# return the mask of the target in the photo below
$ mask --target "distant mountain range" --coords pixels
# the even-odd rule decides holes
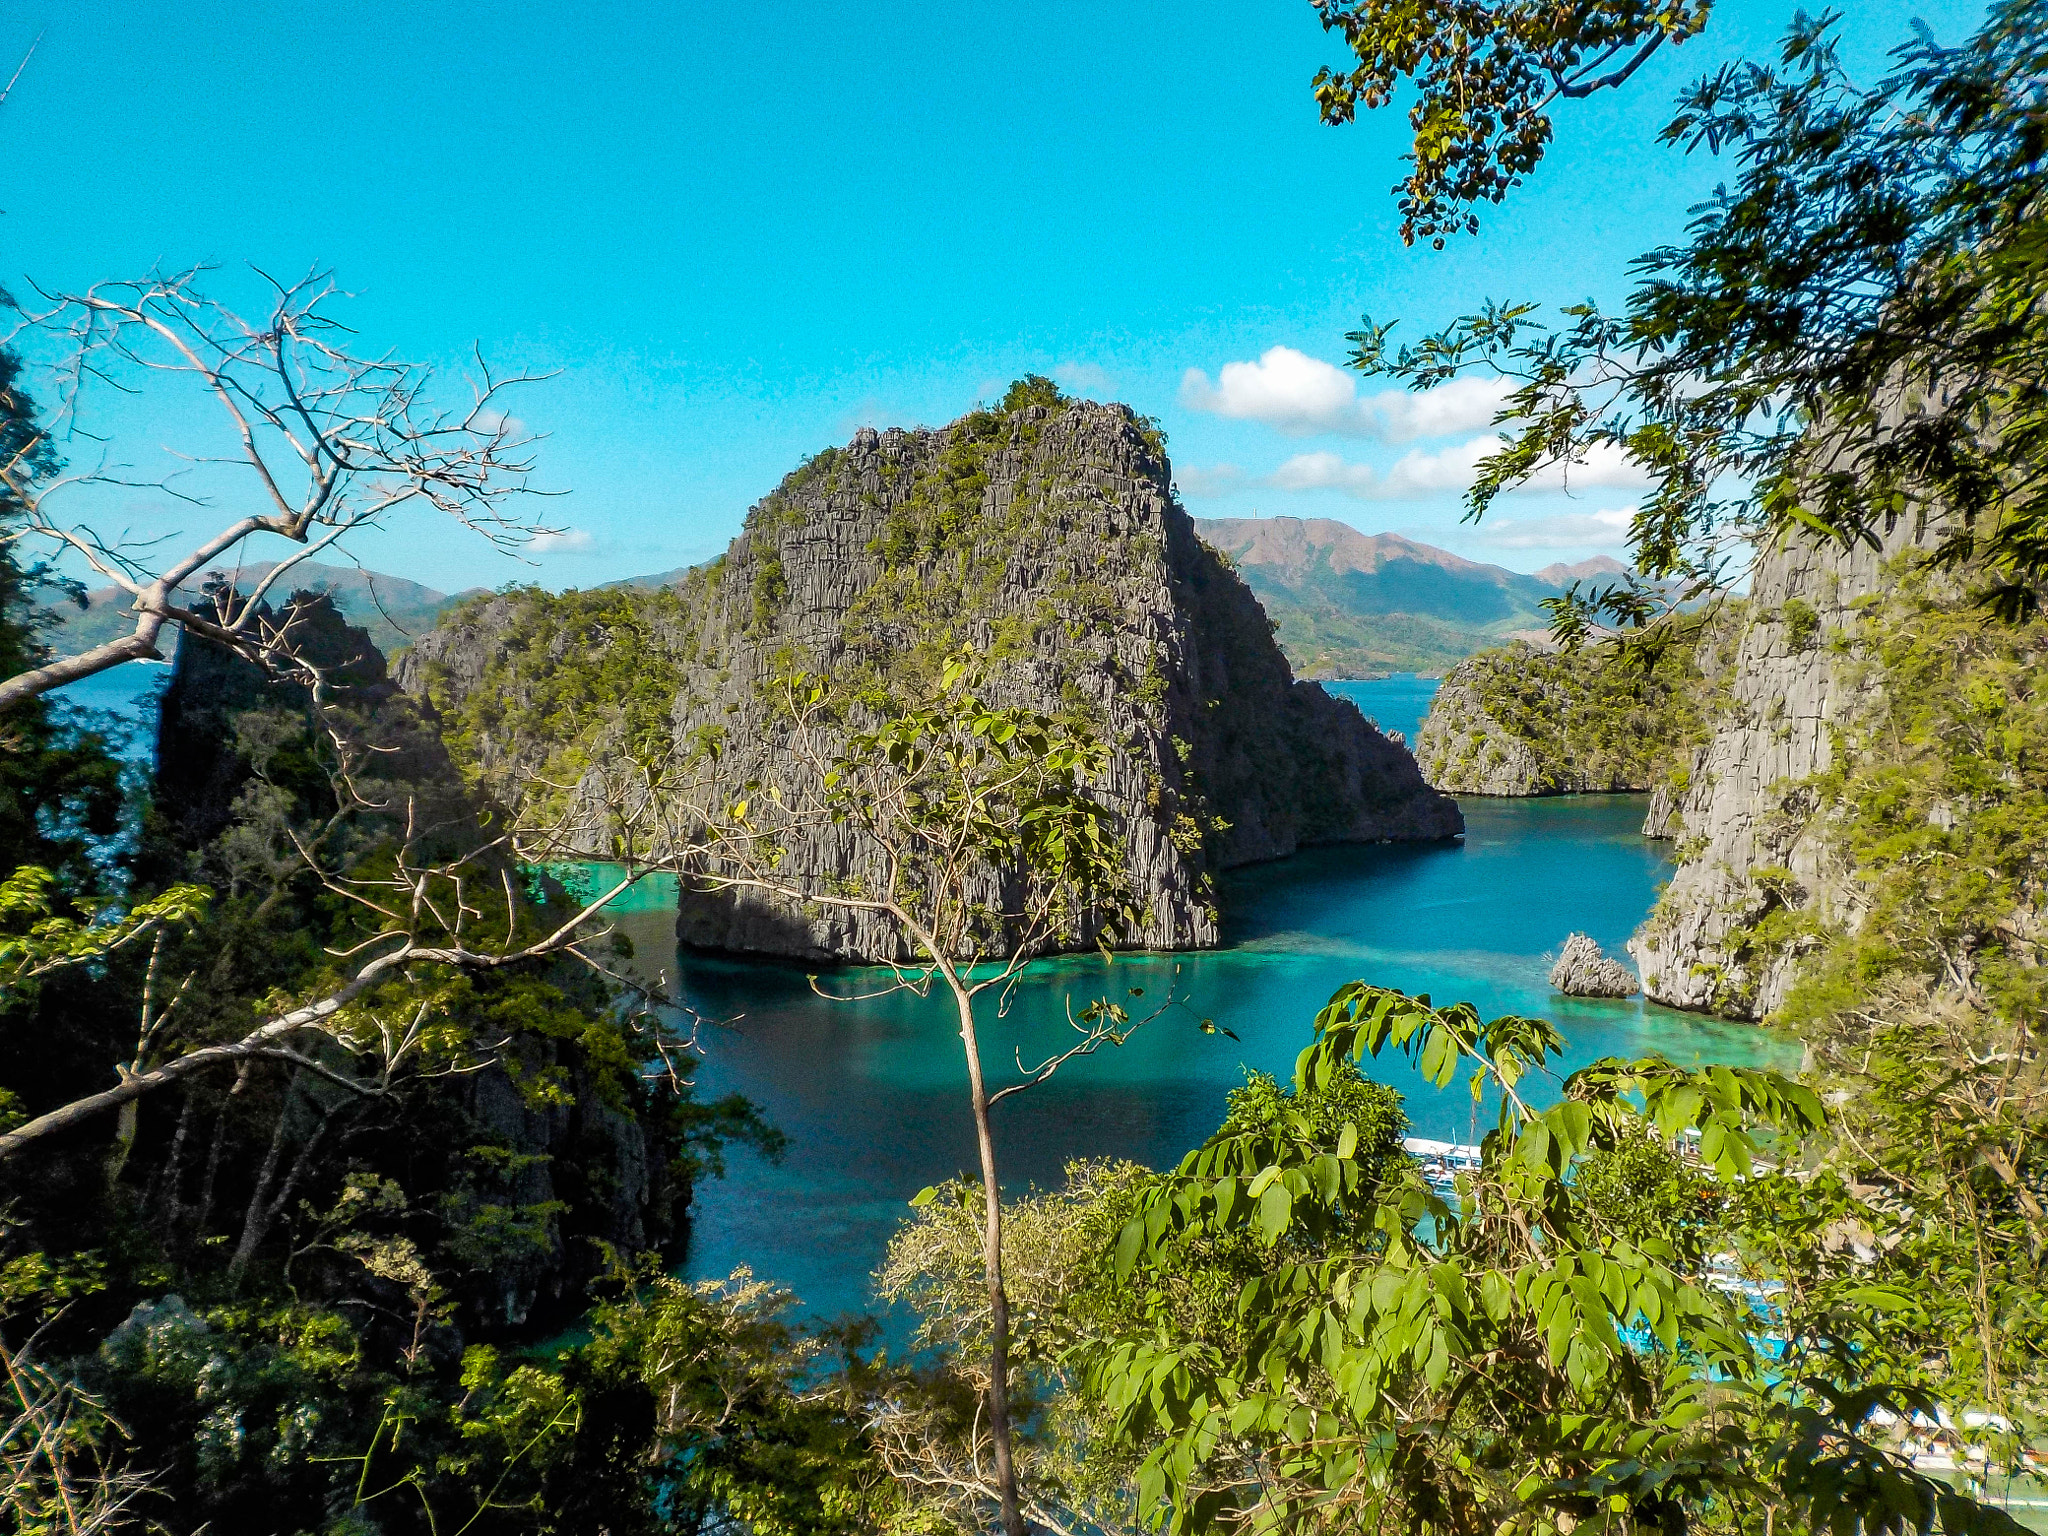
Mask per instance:
[[[412,643],[413,638],[432,628],[445,609],[482,588],[451,595],[404,579],[355,567],[342,567],[308,561],[294,567],[274,592],[280,598],[298,591],[325,591],[349,620],[367,630],[376,645],[388,655]],[[53,607],[58,623],[48,643],[66,652],[75,652],[111,640],[133,628],[127,596],[120,588],[108,587],[90,592],[85,610],[68,603]],[[273,562],[240,567],[236,574],[237,586],[246,592],[274,569]],[[204,584],[204,575],[192,584],[195,590]]]
[[[1276,637],[1298,677],[1347,678],[1398,672],[1440,673],[1472,653],[1523,632],[1534,635],[1549,626],[1541,601],[1580,580],[1620,574],[1627,568],[1606,556],[1523,575],[1393,534],[1367,535],[1337,520],[1274,517],[1258,519],[1196,519],[1195,528],[1207,543],[1229,556],[1277,626]],[[400,578],[363,569],[308,562],[294,568],[281,589],[329,591],[340,610],[389,656],[432,627],[448,607],[482,588],[449,594]],[[91,593],[86,610],[63,604],[52,643],[70,652],[112,639],[130,627],[125,594],[112,586]],[[673,584],[690,566],[606,584],[650,589]],[[262,564],[242,568],[238,581],[245,591],[274,567]]]
[[[1540,602],[1582,580],[1623,574],[1628,567],[1609,557],[1555,564],[1529,575],[1470,560],[1395,534],[1368,535],[1335,520],[1276,517],[1255,519],[1196,519],[1200,537],[1229,556],[1277,626],[1277,639],[1299,677],[1344,678],[1399,672],[1439,673],[1472,653],[1524,632],[1545,632],[1550,619]]]

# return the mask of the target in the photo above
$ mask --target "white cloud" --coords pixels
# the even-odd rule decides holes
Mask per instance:
[[[1325,451],[1298,455],[1290,459],[1271,474],[1255,482],[1259,486],[1294,492],[1334,489],[1362,499],[1370,499],[1380,483],[1378,472],[1366,465],[1349,463],[1334,453]]]
[[[1336,490],[1360,500],[1409,500],[1462,491],[1471,483],[1478,460],[1497,449],[1498,439],[1482,437],[1435,452],[1409,451],[1384,473],[1367,465],[1351,463],[1328,451],[1296,455],[1258,483],[1282,491]]]
[[[1115,389],[1114,382],[1106,369],[1095,363],[1069,360],[1055,365],[1050,372],[1055,381],[1070,390],[1107,398],[1113,396]]]
[[[1256,362],[1225,363],[1214,386],[1200,369],[1189,369],[1182,380],[1181,401],[1189,408],[1231,418],[1262,421],[1292,435],[1350,430],[1359,422],[1355,380],[1338,368],[1285,346],[1273,346]]]
[[[1641,488],[1651,483],[1644,471],[1615,445],[1602,443],[1590,450],[1583,461],[1569,466],[1554,465],[1542,471],[1516,490],[1536,491],[1553,490],[1576,491],[1599,488]]]
[[[1249,476],[1233,464],[1184,468],[1178,472],[1178,485],[1190,497],[1220,497],[1258,488],[1290,492],[1337,491],[1355,499],[1373,501],[1416,500],[1464,492],[1473,484],[1480,461],[1500,450],[1501,438],[1488,433],[1435,451],[1411,450],[1385,470],[1349,461],[1333,451],[1317,451],[1295,455],[1266,476]],[[1596,488],[1638,488],[1646,483],[1641,470],[1616,449],[1602,448],[1590,454],[1586,462],[1567,468],[1552,466],[1509,493],[1575,491]]]
[[[469,424],[477,431],[488,434],[503,431],[506,436],[513,439],[522,439],[528,436],[530,429],[523,419],[490,407],[483,407],[475,412]]]
[[[596,539],[588,530],[572,528],[541,533],[533,537],[527,544],[528,552],[535,555],[576,554],[592,552],[596,547]]]
[[[1352,373],[1288,347],[1275,345],[1256,361],[1224,363],[1213,383],[1201,369],[1189,369],[1183,377],[1180,399],[1187,408],[1229,418],[1262,422],[1292,437],[1331,434],[1398,442],[1465,431],[1490,424],[1509,388],[1501,381],[1474,377],[1459,379],[1419,395],[1392,389],[1361,400]]]
[[[1624,549],[1635,508],[1623,507],[1587,512],[1570,512],[1517,520],[1482,521],[1473,541],[1495,548],[1521,550],[1554,550],[1585,548]]]
[[[1453,434],[1491,425],[1511,390],[1507,381],[1473,376],[1457,379],[1420,393],[1391,390],[1377,394],[1363,404],[1382,425],[1378,435],[1388,443]]]

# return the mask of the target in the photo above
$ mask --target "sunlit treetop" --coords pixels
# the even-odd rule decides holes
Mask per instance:
[[[1938,531],[1942,559],[1989,577],[1991,601],[2011,616],[2035,609],[2048,569],[2048,0],[2006,0],[1965,43],[1946,47],[1923,28],[1893,55],[1893,72],[1869,86],[1850,78],[1834,48],[1838,15],[1797,19],[1775,64],[1732,64],[1691,87],[1662,137],[1673,147],[1727,157],[1735,176],[1695,213],[1686,243],[1650,251],[1633,264],[1640,283],[1618,314],[1581,304],[1547,318],[1535,303],[1493,304],[1405,347],[1369,319],[1352,335],[1354,367],[1426,389],[1476,367],[1511,379],[1502,451],[1485,461],[1467,499],[1471,517],[1534,475],[1625,454],[1651,482],[1631,529],[1642,583],[1605,589],[1562,615],[1581,629],[1597,617],[1627,627],[1654,622],[1673,591],[1689,595],[1721,583],[1752,543],[1793,529],[1874,545],[1896,517],[1927,518]]]

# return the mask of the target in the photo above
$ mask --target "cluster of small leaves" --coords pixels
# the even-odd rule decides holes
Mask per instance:
[[[46,868],[29,865],[18,868],[0,882],[0,1003],[9,1002],[22,987],[57,970],[95,962],[166,925],[186,928],[202,918],[214,893],[207,887],[186,883],[123,907],[110,902],[96,903],[85,917],[73,917],[58,910],[58,878]]]
[[[1515,379],[1504,448],[1484,463],[1467,500],[1471,517],[1536,473],[1619,452],[1652,480],[1630,531],[1643,579],[1577,595],[1561,618],[1639,628],[1672,604],[1656,583],[1676,580],[1680,600],[1723,580],[1732,551],[1757,534],[1802,530],[1847,542],[1875,542],[1898,516],[1946,518],[1946,559],[1977,562],[2002,577],[1997,600],[2006,613],[2026,612],[2048,564],[2048,256],[2041,215],[2048,136],[2048,19],[2040,0],[2004,0],[1966,44],[1944,48],[1923,29],[1895,54],[1896,70],[1869,88],[1851,81],[1837,55],[1833,14],[1795,22],[1777,66],[1731,64],[1688,90],[1664,140],[1733,156],[1740,174],[1696,214],[1687,244],[1650,251],[1635,263],[1641,283],[1618,315],[1587,304],[1565,308],[1554,328],[1529,304],[1492,305],[1398,352],[1370,318],[1353,337],[1355,366],[1429,388],[1476,364]]]
[[[1014,1330],[1013,1367],[1017,1388],[1041,1406],[1021,1432],[1022,1481],[1038,1508],[1068,1511],[1067,1528],[1127,1529],[1135,1513],[1136,1472],[1146,1449],[1116,1435],[1113,1414],[1083,1380],[1087,1342],[1150,1331],[1225,1353],[1243,1350],[1248,1326],[1237,1304],[1246,1286],[1276,1267],[1332,1245],[1297,1231],[1278,1246],[1248,1233],[1185,1232],[1140,1272],[1120,1275],[1104,1260],[1160,1175],[1129,1163],[1070,1162],[1060,1186],[1003,1202],[1005,1282]],[[957,1182],[923,1192],[894,1238],[876,1281],[885,1299],[910,1306],[919,1318],[919,1346],[943,1353],[944,1369],[985,1381],[989,1351],[980,1188]],[[1228,1127],[1251,1136],[1335,1139],[1348,1124],[1357,1138],[1354,1159],[1373,1178],[1406,1162],[1399,1141],[1406,1124],[1397,1093],[1350,1070],[1340,1070],[1325,1086],[1299,1094],[1258,1072],[1229,1096]],[[1354,1223],[1334,1243],[1352,1244],[1361,1236]]]
[[[1326,31],[1338,32],[1359,61],[1354,68],[1319,70],[1313,86],[1323,121],[1337,125],[1390,103],[1403,78],[1414,81],[1412,170],[1397,188],[1405,244],[1423,238],[1442,250],[1447,235],[1479,229],[1474,204],[1498,203],[1536,167],[1553,137],[1550,111],[1559,99],[1576,99],[1623,84],[1664,42],[1680,43],[1704,28],[1712,0],[1607,0],[1565,7],[1536,0],[1312,0]]]

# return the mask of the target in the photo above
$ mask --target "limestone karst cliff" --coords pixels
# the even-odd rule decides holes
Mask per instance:
[[[1427,781],[1448,793],[1513,797],[1651,789],[1669,786],[1704,735],[1725,661],[1727,617],[1719,614],[1652,658],[1617,656],[1612,646],[1597,643],[1572,654],[1559,654],[1521,640],[1471,656],[1445,675],[1417,736],[1414,753]]]
[[[1629,945],[1649,997],[1672,1006],[1759,1019],[1782,1005],[1825,934],[1854,930],[1864,903],[1853,856],[1843,845],[1841,822],[1824,804],[1819,781],[1833,769],[1842,735],[1857,713],[1880,700],[1883,685],[1848,638],[1877,598],[1896,584],[1898,561],[1932,544],[1924,521],[1899,515],[1887,521],[1877,548],[1789,534],[1763,552],[1754,567],[1750,601],[1736,641],[1733,670],[1711,737],[1694,751],[1671,809],[1680,862],[1659,904]]]
[[[1443,839],[1463,830],[1455,803],[1425,785],[1408,751],[1379,734],[1352,705],[1292,676],[1255,597],[1197,533],[1175,497],[1159,434],[1125,407],[1063,400],[1044,387],[1018,387],[1003,408],[978,411],[939,430],[867,430],[806,462],[755,508],[724,558],[663,593],[514,594],[462,607],[401,660],[400,679],[439,710],[459,755],[509,799],[522,775],[560,782],[629,737],[658,727],[675,743],[719,739],[727,772],[740,782],[777,748],[762,684],[793,664],[830,676],[848,698],[915,698],[952,651],[964,644],[991,664],[993,697],[1074,719],[1113,750],[1094,795],[1114,813],[1143,922],[1122,941],[1137,947],[1204,947],[1220,940],[1212,873],[1322,842]],[[907,952],[884,919],[702,896],[685,899],[681,936],[704,947],[825,959],[881,959]],[[790,853],[794,866],[819,879],[852,870],[860,855],[847,838],[829,829]],[[650,688],[669,696],[658,716]]]
[[[589,1052],[577,1006],[602,1017],[610,997],[579,964],[565,959],[538,973],[547,1007],[499,1016],[504,1038],[488,1057],[458,1071],[405,1075],[387,1096],[321,1095],[293,1079],[283,1096],[269,1159],[293,1136],[306,1138],[283,1189],[329,1199],[337,1166],[402,1176],[417,1195],[437,1196],[449,1223],[498,1221],[515,1240],[463,1249],[460,1326],[486,1336],[580,1311],[585,1287],[605,1266],[597,1242],[627,1254],[675,1248],[692,1191],[667,1109],[617,1086],[612,1059]],[[196,879],[262,914],[320,900],[322,887],[300,848],[338,881],[385,868],[392,842],[404,837],[421,862],[482,851],[482,873],[490,874],[492,833],[432,726],[389,678],[383,656],[326,592],[298,592],[274,611],[265,606],[257,626],[303,665],[271,671],[200,635],[183,636],[161,710],[152,814],[137,857],[154,877]],[[320,964],[325,932],[307,927],[284,938],[241,912],[219,958],[233,963],[234,982],[214,978],[208,1004],[233,1018],[235,986],[288,991],[305,983],[298,968]],[[328,711],[316,719],[304,676],[321,675]],[[354,800],[341,804],[333,775],[347,764]],[[178,1183],[171,1182],[161,1220],[176,1222]],[[260,1102],[271,1089],[260,1073],[246,1096]],[[322,750],[337,737],[351,743],[345,759]],[[261,954],[235,948],[236,936],[263,944]],[[232,605],[239,599],[216,587],[208,601]],[[347,928],[348,942],[360,948],[368,929]],[[351,910],[330,892],[334,921]],[[251,1210],[261,1206],[269,1187],[259,1179]]]

